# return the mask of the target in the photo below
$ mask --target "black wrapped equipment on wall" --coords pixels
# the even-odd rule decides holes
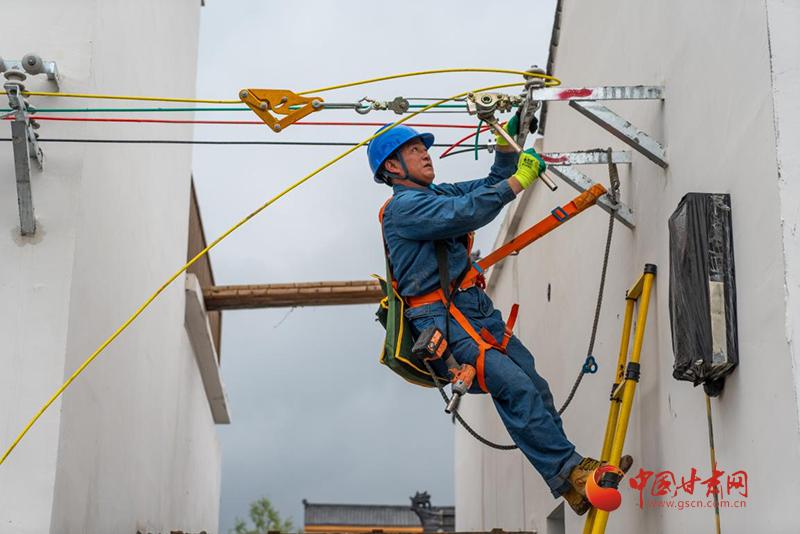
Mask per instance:
[[[670,275],[669,300],[673,350],[675,358],[673,374],[674,379],[692,381],[695,386],[703,384],[707,395],[718,396],[724,384],[724,377],[733,371],[739,361],[738,350],[735,279],[730,194],[688,193],[683,198],[669,220],[670,246]]]

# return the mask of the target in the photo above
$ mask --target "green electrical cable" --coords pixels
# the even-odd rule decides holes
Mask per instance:
[[[478,146],[479,138],[481,131],[481,129],[483,122],[482,120],[479,120],[475,137],[474,148],[474,158],[477,162],[478,158]]]
[[[156,108],[35,108],[36,112],[59,113],[76,113],[85,112],[89,113],[96,112],[130,112],[135,113],[142,112],[211,112],[222,111],[226,112],[233,111],[250,111],[249,107],[186,107],[182,108],[176,107],[160,107]],[[440,108],[459,108],[463,109],[465,106],[460,104],[437,106]],[[425,105],[419,104],[411,104],[408,108],[421,108]],[[0,109],[0,113],[15,111],[9,108]]]

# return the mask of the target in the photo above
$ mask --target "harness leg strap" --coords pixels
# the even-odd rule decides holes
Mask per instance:
[[[504,337],[501,347],[504,352],[510,340],[513,335],[513,328],[517,319],[519,308],[519,304],[516,303],[512,305],[508,320],[506,322]]]
[[[476,373],[479,387],[485,393],[489,393],[485,380],[485,353],[487,349],[491,349],[491,345],[485,342],[457,307],[451,304],[451,315],[465,331],[478,345],[479,353],[476,362]]]

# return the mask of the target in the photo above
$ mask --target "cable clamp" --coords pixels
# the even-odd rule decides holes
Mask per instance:
[[[588,355],[586,358],[584,363],[582,367],[582,373],[587,374],[593,374],[597,372],[599,367],[596,360],[592,355]]]

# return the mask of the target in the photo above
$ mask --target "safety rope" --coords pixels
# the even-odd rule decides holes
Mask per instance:
[[[504,445],[495,443],[482,436],[469,425],[461,416],[457,409],[453,413],[454,418],[458,421],[467,432],[477,440],[488,447],[500,450],[514,450],[519,447],[516,445]],[[434,372],[427,359],[422,359],[425,365],[427,370],[432,377],[436,386],[446,405],[448,404],[451,399],[449,399],[436,373]]]
[[[586,358],[566,400],[558,411],[561,416],[572,401],[585,374],[594,374],[597,370],[597,364],[593,355],[594,348],[603,298],[606,277],[610,254],[610,249],[612,240],[616,209],[619,201],[619,194],[620,182],[616,166],[612,161],[612,151],[610,147],[607,150],[610,185],[608,196],[615,207],[610,213],[600,282],[589,345]]]
[[[490,86],[463,92],[433,103],[396,121],[393,125],[368,137],[312,171],[261,205],[237,222],[198,253],[172,275],[151,295],[138,307],[134,313],[103,342],[67,379],[51,396],[32,418],[0,457],[1,466],[21,440],[49,407],[53,404],[78,376],[131,324],[137,319],[158,296],[182,274],[207,253],[227,237],[275,202],[304,183],[376,138],[429,109],[467,95],[471,92],[491,91],[497,89],[525,85],[519,82]],[[531,76],[531,74],[524,71],[515,71],[503,69],[439,69],[428,73],[451,72],[492,72],[516,74]],[[389,79],[393,77],[383,77],[378,79],[356,82],[310,91],[318,92]],[[546,80],[546,84],[559,85],[560,81],[550,76],[535,74]],[[394,76],[400,78],[422,73],[408,73]]]

